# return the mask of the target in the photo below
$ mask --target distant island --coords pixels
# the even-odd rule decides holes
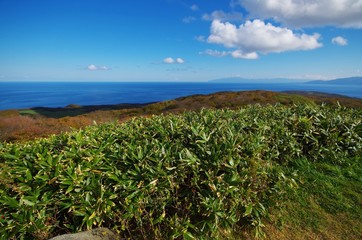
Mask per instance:
[[[295,79],[281,78],[259,79],[250,79],[238,77],[231,77],[229,78],[224,78],[211,80],[208,82],[217,83],[235,83],[248,84],[252,83],[253,84],[274,83],[296,83],[317,84],[326,84],[347,85],[362,85],[362,77],[339,78],[338,79],[328,80],[315,80]]]
[[[310,81],[306,83],[313,84],[327,84],[344,85],[362,85],[362,77],[352,77],[348,78],[342,78],[331,80],[326,80],[324,81],[322,80]]]
[[[252,84],[256,84],[275,83],[299,83],[306,82],[306,80],[304,79],[294,79],[280,78],[252,79],[237,77],[230,77],[228,78],[224,78],[211,80],[208,82],[215,83],[235,83]]]

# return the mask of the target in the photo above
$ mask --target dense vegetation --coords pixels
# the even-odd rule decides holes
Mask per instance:
[[[303,104],[307,104],[314,105],[323,103],[336,106],[339,104],[348,107],[362,108],[362,99],[357,99],[327,94],[311,92],[293,92],[296,94],[279,93],[264,91],[241,91],[239,92],[224,92],[207,95],[197,95],[180,98],[173,100],[145,105],[129,104],[124,104],[109,106],[86,106],[70,105],[64,108],[37,108],[18,110],[10,110],[0,111],[0,141],[6,141],[10,142],[30,140],[41,137],[46,137],[52,134],[57,134],[91,125],[95,122],[100,123],[104,123],[112,121],[118,121],[122,122],[134,116],[149,116],[153,114],[181,113],[185,111],[197,111],[203,108],[221,109],[224,108],[235,109],[250,104],[258,103],[263,105],[280,103],[284,105]]]
[[[345,225],[338,225],[348,229],[339,235],[351,239],[362,238],[362,163],[362,110],[311,104],[299,104],[288,107],[281,105],[252,105],[236,110],[206,110],[133,119],[122,123],[104,124],[25,143],[3,143],[0,148],[0,239],[46,239],[56,234],[100,226],[106,226],[129,238],[161,239],[182,238],[234,238],[247,229],[260,237],[264,232],[271,237],[274,230],[267,223],[271,222],[274,227],[283,226],[295,227],[294,232],[304,226],[318,236],[327,222],[322,216],[337,216],[345,220]],[[265,224],[268,231],[262,231]]]

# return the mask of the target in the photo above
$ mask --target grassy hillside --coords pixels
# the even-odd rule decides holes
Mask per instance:
[[[362,235],[362,134],[362,110],[304,104],[286,106],[280,105],[251,105],[235,110],[206,110],[133,119],[120,124],[116,123],[93,126],[80,130],[25,143],[3,143],[0,147],[0,239],[46,239],[57,234],[106,225],[126,238],[141,239],[238,239],[264,236],[274,239],[360,239]],[[167,103],[162,103],[167,109],[171,106]]]
[[[311,92],[307,93],[303,92],[285,93],[278,93],[266,91],[242,91],[240,92],[224,92],[207,95],[198,95],[180,98],[174,100],[151,104],[132,104],[125,104],[105,106],[84,106],[70,105],[64,108],[38,108],[19,110],[14,110],[0,111],[0,141],[24,141],[72,130],[91,125],[95,122],[102,123],[116,121],[122,122],[134,116],[149,116],[153,114],[181,113],[185,111],[194,110],[199,110],[203,108],[221,109],[224,108],[235,109],[248,104],[253,104],[257,103],[262,105],[280,103],[284,105],[303,104],[310,104],[312,105],[324,103],[335,106],[339,103],[344,106],[358,108],[362,108],[362,100],[332,95]]]

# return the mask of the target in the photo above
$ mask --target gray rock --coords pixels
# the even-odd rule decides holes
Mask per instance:
[[[118,236],[110,230],[106,228],[97,228],[95,229],[78,233],[61,235],[50,239],[48,240],[118,240],[121,238]]]

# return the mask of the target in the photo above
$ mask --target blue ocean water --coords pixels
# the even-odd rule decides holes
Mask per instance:
[[[197,82],[192,83],[188,82],[175,82],[171,83],[161,82],[0,82],[0,110],[9,109],[18,109],[36,107],[63,107],[70,104],[87,105],[97,105],[127,103],[144,103],[161,101],[174,99],[179,97],[197,94],[207,94],[224,91],[260,90],[283,91],[292,90],[315,91],[345,95],[352,97],[362,98],[362,85],[350,86],[319,84],[297,83],[260,83],[255,84],[225,83]]]

